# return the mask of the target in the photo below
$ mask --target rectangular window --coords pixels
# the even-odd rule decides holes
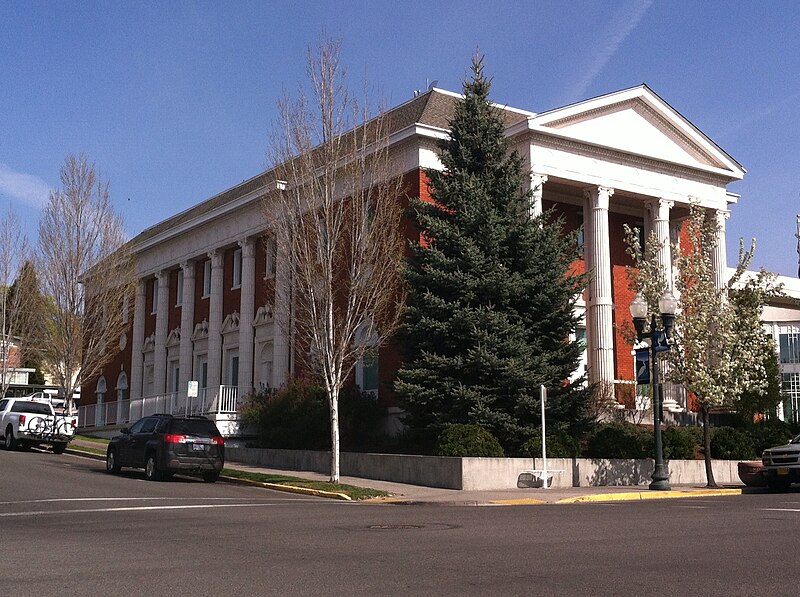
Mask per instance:
[[[184,277],[184,273],[182,269],[177,270],[176,293],[176,299],[175,306],[182,306],[183,298]]]
[[[269,236],[266,241],[266,253],[265,276],[267,278],[274,278],[276,273],[277,251],[277,243],[274,236]]]
[[[795,364],[800,363],[800,334],[796,333],[781,333],[779,336],[779,348],[780,362],[786,364]]]
[[[377,349],[370,349],[365,352],[362,361],[361,387],[362,391],[371,393],[377,395],[379,388],[379,361]]]
[[[784,411],[786,420],[795,423],[800,422],[800,373],[782,373],[782,392],[784,400]]]
[[[241,287],[242,279],[242,250],[238,249],[234,251],[233,258],[233,284],[231,288],[236,289]]]
[[[157,314],[158,296],[158,279],[153,280],[152,301],[152,309],[151,314]]]
[[[579,254],[583,254],[585,246],[585,235],[584,218],[582,213],[578,213],[577,216],[577,235],[576,235]]]
[[[129,298],[127,294],[123,297],[122,304],[122,323],[128,323],[129,315]]]
[[[203,287],[203,298],[209,297],[211,293],[211,278],[212,264],[210,259],[204,262]]]

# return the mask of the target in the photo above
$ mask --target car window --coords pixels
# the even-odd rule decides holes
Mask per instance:
[[[28,413],[49,415],[52,414],[51,407],[47,404],[28,401],[15,401],[10,412],[21,413]]]
[[[141,430],[144,424],[148,419],[144,418],[145,419],[141,419],[135,423],[131,426],[130,431],[132,433],[139,433]]]
[[[0,412],[4,411],[8,403],[8,400],[3,399],[5,400],[0,400]]]
[[[152,433],[155,429],[159,419],[151,417],[146,419],[145,420],[142,428],[140,433]]]
[[[190,435],[206,437],[220,436],[220,433],[213,421],[201,419],[173,419],[170,426],[170,432],[183,435]]]

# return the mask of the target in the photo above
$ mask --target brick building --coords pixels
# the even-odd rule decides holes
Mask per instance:
[[[276,285],[285,255],[264,230],[261,197],[275,190],[275,177],[266,171],[142,232],[132,240],[137,258],[138,281],[135,301],[129,311],[129,331],[120,338],[118,354],[82,392],[81,425],[112,424],[163,410],[201,412],[214,416],[224,433],[236,434],[238,400],[252,388],[281,386],[293,371],[292,339],[276,323],[277,316],[289,309],[290,289]],[[586,341],[585,363],[590,381],[612,383],[615,388],[632,387],[634,377],[631,347],[620,334],[621,324],[630,321],[626,266],[630,263],[623,240],[623,224],[654,232],[666,243],[658,258],[669,273],[673,269],[669,243],[676,241],[690,202],[698,202],[720,225],[720,239],[713,257],[719,283],[726,279],[725,221],[739,197],[727,191],[727,185],[745,176],[741,165],[645,85],[541,113],[501,106],[508,135],[530,169],[534,211],[553,207],[564,216],[568,230],[579,230],[583,256],[577,265],[593,273],[580,307],[586,327],[575,332]],[[434,88],[391,110],[390,149],[412,194],[427,197],[425,169],[440,168],[436,142],[447,135],[448,118],[459,95]],[[358,364],[355,382],[363,389],[376,391],[392,412],[398,412],[383,382],[390,381],[399,362],[395,351],[383,348],[376,362]],[[669,405],[677,411],[686,406],[681,392],[672,392]],[[199,382],[198,397],[186,395],[190,379]]]

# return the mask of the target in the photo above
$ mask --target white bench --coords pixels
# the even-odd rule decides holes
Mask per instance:
[[[522,471],[519,476],[517,484],[518,488],[530,487],[552,487],[553,477],[563,472],[563,470],[557,469],[547,469],[547,482],[546,486],[543,478],[544,476],[544,469],[533,469]]]

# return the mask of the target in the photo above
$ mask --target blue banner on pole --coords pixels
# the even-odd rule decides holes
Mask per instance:
[[[637,349],[635,352],[635,360],[636,380],[638,384],[650,384],[650,349]]]

